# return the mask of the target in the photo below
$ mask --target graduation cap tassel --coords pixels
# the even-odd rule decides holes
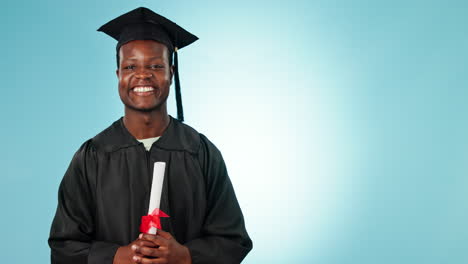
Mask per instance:
[[[181,94],[180,83],[178,69],[178,49],[179,48],[175,47],[174,52],[174,57],[175,73],[175,77],[174,75],[175,81],[175,92],[177,108],[177,116],[179,121],[183,122],[184,120],[182,103]]]

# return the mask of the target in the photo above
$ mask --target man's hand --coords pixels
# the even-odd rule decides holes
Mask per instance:
[[[155,245],[151,242],[144,240],[142,240],[138,238],[134,241],[128,245],[126,246],[119,247],[115,255],[113,260],[113,264],[132,264],[136,262],[133,259],[133,258],[135,254],[131,246],[136,245],[140,247],[144,246],[149,247],[154,247]]]
[[[191,257],[188,248],[180,244],[174,239],[170,233],[158,229],[157,235],[141,234],[139,239],[145,243],[137,243],[132,245],[131,248],[134,252],[133,261],[137,263],[148,264],[164,263],[165,264],[191,264]]]

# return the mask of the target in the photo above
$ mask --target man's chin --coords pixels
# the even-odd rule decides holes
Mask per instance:
[[[138,112],[147,113],[151,112],[160,111],[162,110],[164,104],[159,104],[154,106],[142,107],[135,106],[127,104],[125,104],[125,107],[133,111]]]

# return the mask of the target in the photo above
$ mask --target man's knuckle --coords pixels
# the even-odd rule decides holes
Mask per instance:
[[[140,240],[141,241],[136,242],[137,245],[140,246],[140,247],[145,245],[145,242]]]
[[[148,252],[147,248],[143,247],[142,247],[136,252],[139,253],[140,253],[144,255],[148,254]]]

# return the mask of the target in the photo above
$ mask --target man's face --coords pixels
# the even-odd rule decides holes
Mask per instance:
[[[119,68],[116,72],[119,80],[119,94],[122,101],[126,107],[133,110],[146,112],[166,107],[166,101],[169,94],[169,90],[172,80],[173,69],[169,64],[169,51],[166,46],[158,42],[151,40],[135,40],[127,43],[121,46],[119,52],[120,61],[119,62]]]

